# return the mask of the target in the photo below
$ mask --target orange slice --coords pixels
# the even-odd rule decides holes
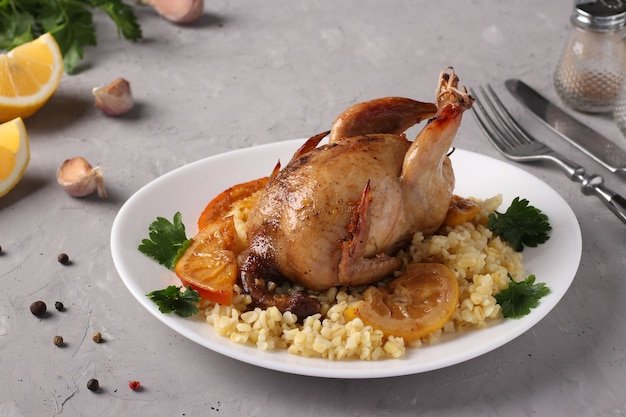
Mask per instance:
[[[22,178],[30,159],[30,152],[28,136],[21,117],[14,120],[0,124],[0,198],[8,193]]]
[[[237,235],[232,217],[226,217],[217,220],[209,224],[198,233],[175,266],[175,273],[185,286],[189,286],[198,292],[202,298],[224,305],[232,304],[233,288],[237,278],[238,271],[236,257],[244,248]]]
[[[33,114],[43,106],[58,88],[63,72],[63,59],[58,45],[52,35],[46,33],[33,41],[23,44],[4,54],[0,54],[0,123],[19,117],[25,118]]]
[[[345,317],[350,320],[358,317],[367,325],[382,331],[387,336],[403,337],[407,343],[425,336],[443,327],[446,322],[450,320],[457,306],[459,298],[459,290],[456,278],[450,269],[443,264],[433,263],[417,263],[408,265],[405,273],[399,277],[391,281],[387,287],[379,287],[369,286],[364,293],[364,299],[349,306],[344,313]]]
[[[220,218],[233,214],[231,211],[235,209],[244,210],[249,210],[253,206],[256,199],[257,192],[265,187],[269,177],[265,177],[235,185],[224,191],[210,201],[203,211],[198,220],[198,227],[200,231],[209,224]]]
[[[471,220],[479,214],[480,210],[480,205],[472,200],[455,195],[453,195],[450,204],[446,217],[443,223],[444,225],[453,227]]]

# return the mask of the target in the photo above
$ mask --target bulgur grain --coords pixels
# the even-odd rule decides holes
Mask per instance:
[[[252,344],[262,350],[284,349],[291,354],[335,360],[359,359],[365,360],[397,359],[406,356],[406,348],[415,348],[437,342],[443,333],[451,333],[470,328],[483,328],[492,320],[501,317],[501,309],[494,296],[508,285],[509,280],[508,273],[516,281],[522,280],[525,275],[521,256],[487,228],[488,215],[499,207],[502,201],[501,195],[485,200],[474,200],[482,206],[479,214],[471,221],[452,227],[445,227],[435,235],[426,238],[419,232],[414,234],[411,245],[401,254],[405,265],[416,262],[435,262],[444,264],[450,268],[457,278],[460,292],[459,304],[451,319],[442,328],[421,339],[407,344],[402,338],[391,336],[385,337],[382,332],[364,324],[358,317],[348,322],[343,314],[350,304],[360,300],[365,287],[353,288],[334,288],[315,294],[321,302],[321,313],[305,318],[301,324],[297,322],[297,317],[289,312],[283,314],[275,307],[247,311],[252,298],[236,286],[232,306],[223,306],[203,300],[200,306],[208,323],[214,327],[218,334],[229,338],[232,343]],[[234,213],[239,234],[245,236],[245,223],[247,212],[240,210]],[[286,293],[300,288],[292,288],[287,284],[280,284],[274,291]]]

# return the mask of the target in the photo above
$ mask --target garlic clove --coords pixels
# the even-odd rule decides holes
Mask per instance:
[[[97,191],[99,198],[107,198],[102,171],[100,167],[93,168],[86,159],[79,157],[75,157],[70,159],[65,160],[57,170],[57,181],[62,188],[71,196],[76,197],[84,197],[92,194]]]
[[[143,0],[143,2],[152,6],[162,17],[171,22],[178,24],[188,24],[193,22],[202,16],[204,9],[204,0]]]
[[[93,88],[92,93],[95,97],[95,106],[107,115],[116,116],[123,114],[131,110],[134,104],[129,82],[123,78],[119,78],[106,86]]]

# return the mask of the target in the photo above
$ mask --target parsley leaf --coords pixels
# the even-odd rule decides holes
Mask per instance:
[[[198,309],[195,303],[197,303],[200,299],[199,293],[187,286],[186,290],[181,291],[181,287],[171,285],[164,289],[150,292],[147,296],[159,307],[159,311],[165,314],[173,312],[182,317],[189,317],[198,313]]]
[[[4,49],[9,50],[23,43],[33,40],[32,28],[34,24],[34,17],[29,13],[24,12],[19,8],[10,7],[4,2],[0,1],[0,49]]]
[[[516,251],[521,252],[525,246],[531,247],[535,247],[547,241],[551,230],[548,217],[536,207],[530,206],[528,200],[517,197],[512,201],[510,206],[505,213],[496,212],[489,214],[488,228],[511,244]]]
[[[139,251],[152,258],[169,269],[173,270],[178,260],[192,241],[192,239],[187,239],[184,225],[181,220],[182,216],[180,212],[174,214],[173,223],[162,217],[159,217],[149,225],[149,239],[143,239],[141,244],[137,247]]]
[[[118,37],[122,37],[131,41],[135,41],[142,38],[142,33],[134,13],[132,7],[119,0],[87,0],[94,7],[104,10],[117,26],[117,31]]]
[[[83,47],[88,46],[96,46],[97,42],[95,26],[93,20],[92,9],[102,9],[117,26],[118,36],[130,41],[135,41],[142,38],[142,33],[132,7],[121,0],[0,0],[0,49],[9,50],[21,44],[31,41],[44,33],[49,32],[53,35],[58,44],[64,59],[65,70],[69,74],[73,74],[76,70],[77,64],[83,57]]]
[[[503,316],[509,318],[519,318],[529,314],[531,309],[537,307],[539,303],[539,299],[547,295],[550,291],[548,287],[543,283],[539,283],[535,284],[535,275],[529,275],[525,280],[518,283],[512,280],[509,273],[510,282],[508,287],[495,296],[497,302],[502,308]]]

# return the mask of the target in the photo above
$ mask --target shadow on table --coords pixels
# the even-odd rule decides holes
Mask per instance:
[[[0,211],[1,211],[11,206],[21,200],[36,192],[46,186],[49,181],[48,179],[38,176],[26,172],[18,184],[4,196],[0,200]]]

